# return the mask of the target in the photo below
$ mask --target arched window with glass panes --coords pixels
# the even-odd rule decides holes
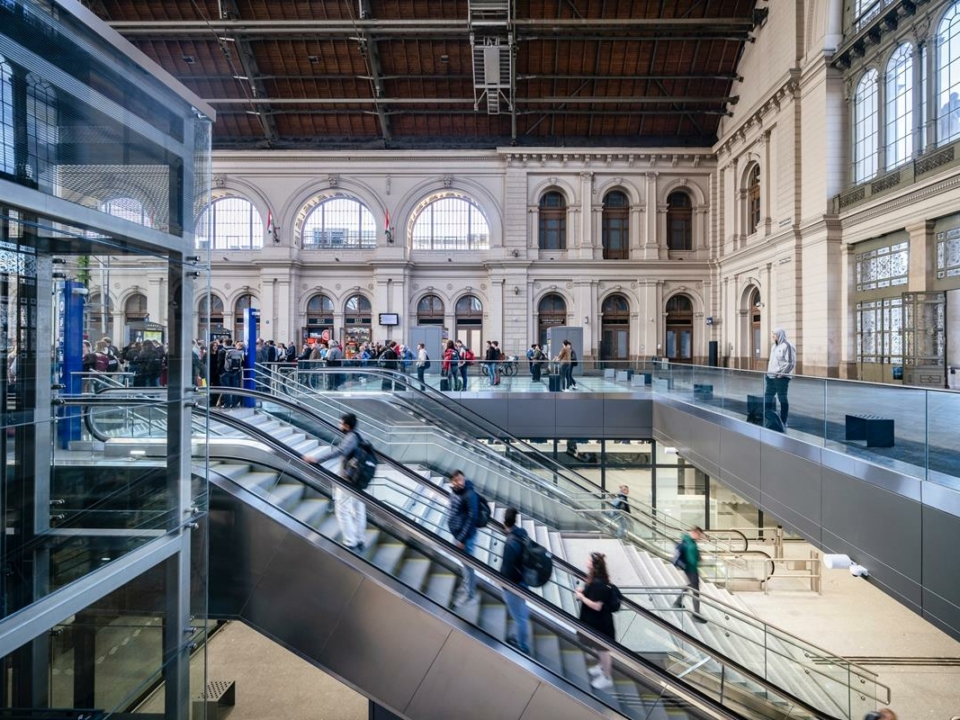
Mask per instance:
[[[538,235],[538,246],[540,250],[565,250],[567,245],[566,234],[566,199],[562,193],[554,189],[543,194],[539,202]]]
[[[34,73],[28,73],[27,78],[26,109],[27,113],[27,143],[28,165],[40,189],[50,192],[54,183],[57,164],[57,149],[59,141],[59,124],[56,94],[52,86]]]
[[[886,98],[885,119],[886,169],[892,169],[912,159],[914,126],[913,125],[913,47],[909,44],[902,44],[893,53],[886,67],[886,83],[885,94]]]
[[[945,13],[938,26],[936,45],[937,115],[937,145],[949,144],[960,138],[960,2],[956,2]]]
[[[214,293],[201,298],[198,314],[198,338],[205,342],[210,342],[213,338],[210,333],[222,333],[224,329],[224,304],[222,299]]]
[[[602,218],[602,241],[603,259],[629,259],[629,201],[625,192],[614,190],[606,194],[603,201]]]
[[[879,126],[878,107],[878,74],[874,68],[864,74],[857,86],[854,103],[854,174],[855,182],[860,183],[874,176],[877,171]]]
[[[234,304],[234,335],[233,339],[236,341],[241,341],[245,340],[243,332],[244,328],[244,311],[249,308],[255,308],[257,305],[257,300],[255,296],[251,294],[244,294],[237,299]],[[260,323],[258,314],[254,320],[258,328]],[[257,335],[259,338],[259,331]]]
[[[761,218],[760,170],[759,164],[754,163],[747,174],[746,197],[746,230],[748,235],[755,233],[759,226]]]
[[[14,126],[13,73],[12,67],[2,55],[0,55],[0,173],[12,175],[15,169],[14,153],[15,149]]]
[[[213,201],[198,217],[196,232],[196,246],[201,249],[209,248],[219,250],[257,250],[262,248],[265,230],[261,215],[252,202],[245,198],[237,196],[224,196]]]
[[[307,304],[306,313],[306,326],[304,332],[305,338],[324,339],[329,340],[333,338],[334,320],[334,304],[331,298],[325,294],[319,293],[312,296]]]
[[[445,309],[444,304],[441,298],[434,294],[428,294],[421,298],[417,305],[417,323],[420,326],[433,325],[443,325]]]
[[[471,197],[458,193],[446,193],[429,197],[419,204],[411,217],[409,227],[409,237],[412,250],[435,251],[471,251],[488,250],[490,246],[490,231],[487,219],[478,204]]]
[[[693,224],[693,211],[692,200],[689,194],[683,191],[674,191],[667,198],[667,235],[668,249],[672,251],[685,251],[692,250],[693,244],[692,234]]]
[[[351,249],[372,249],[376,247],[376,223],[372,212],[361,202],[355,198],[344,196],[333,196],[323,200],[309,212],[305,220],[302,233],[303,249],[324,249],[328,250]]]

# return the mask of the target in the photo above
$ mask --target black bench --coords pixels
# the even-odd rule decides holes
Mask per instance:
[[[235,699],[236,682],[215,680],[207,683],[204,695],[193,701],[193,718],[205,717],[209,720],[219,720],[222,711],[226,715],[226,709],[235,705]]]
[[[764,396],[747,395],[747,422],[752,424],[763,425],[764,407]]]
[[[894,447],[894,420],[875,415],[863,414],[846,414],[845,419],[845,436],[847,442],[856,441],[866,441],[866,447]]]

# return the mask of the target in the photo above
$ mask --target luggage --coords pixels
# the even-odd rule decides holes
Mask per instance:
[[[451,388],[449,378],[443,377],[440,382],[440,392],[449,392]]]
[[[776,410],[769,409],[764,412],[764,428],[783,433],[785,432],[785,428]]]
[[[551,392],[561,392],[561,376],[557,374],[552,374],[548,376],[548,390]]]

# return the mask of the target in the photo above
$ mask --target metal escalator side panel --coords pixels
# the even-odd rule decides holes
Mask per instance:
[[[419,719],[551,718],[585,719],[611,717],[611,711],[536,665],[524,661],[452,613],[436,605],[340,547],[291,521],[262,501],[234,491],[225,481],[211,479],[210,542],[211,564],[210,615],[236,617],[400,715]]]

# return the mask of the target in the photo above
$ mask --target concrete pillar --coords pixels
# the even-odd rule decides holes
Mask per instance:
[[[650,172],[645,174],[645,199],[646,221],[644,229],[643,248],[641,259],[650,260],[659,258],[659,245],[663,239],[659,235],[659,212],[657,192],[657,181],[658,173]]]
[[[906,231],[909,235],[909,273],[907,291],[912,292],[924,292],[932,288],[936,270],[936,242],[934,229],[935,223],[930,220],[925,220],[905,227]]]

